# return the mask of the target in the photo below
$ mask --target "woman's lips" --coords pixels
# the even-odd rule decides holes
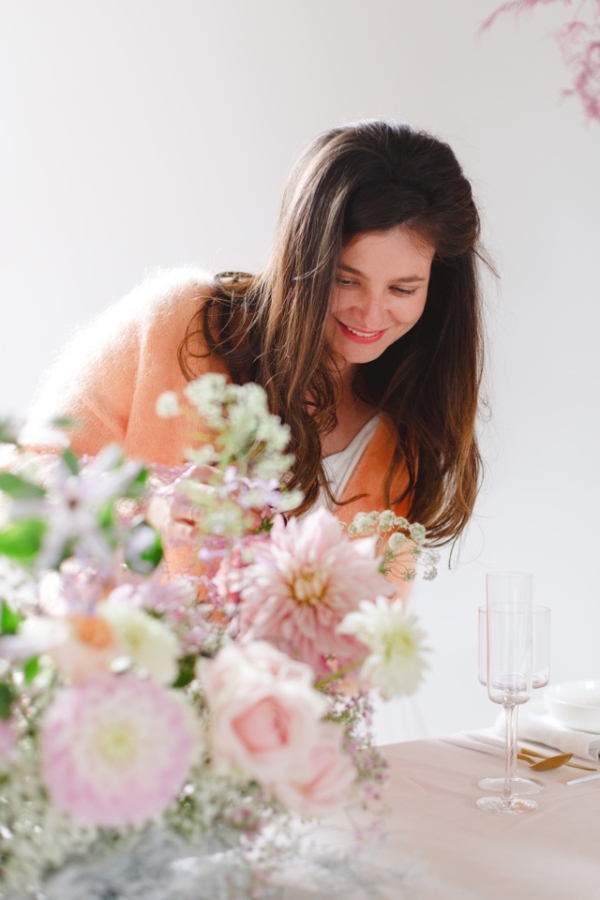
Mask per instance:
[[[353,329],[341,322],[339,322],[341,328],[344,335],[349,339],[357,343],[364,344],[369,344],[378,341],[385,332],[385,330],[382,330],[374,332],[368,332],[357,329]]]

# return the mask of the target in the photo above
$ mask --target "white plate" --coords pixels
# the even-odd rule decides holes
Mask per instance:
[[[594,734],[600,734],[600,680],[589,680],[560,683],[547,688],[544,694],[545,701],[549,714],[563,725],[569,728]]]

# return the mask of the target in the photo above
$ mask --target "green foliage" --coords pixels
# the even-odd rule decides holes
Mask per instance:
[[[47,526],[45,522],[37,519],[24,519],[13,523],[7,528],[0,532],[0,554],[15,560],[23,564],[33,563],[40,550],[42,542]]]
[[[2,418],[0,421],[0,444],[16,444],[17,442],[16,426],[14,421],[9,418]]]
[[[124,491],[122,496],[132,499],[139,499],[144,494],[149,474],[148,469],[142,468]]]
[[[64,416],[59,416],[51,419],[51,425],[57,429],[68,430],[74,430],[80,426],[80,422],[76,419],[70,417]]]
[[[196,658],[192,656],[181,658],[179,665],[180,667],[178,676],[173,685],[174,688],[181,688],[185,687],[193,681],[195,677],[195,666]]]
[[[140,574],[148,574],[156,568],[162,559],[163,555],[163,548],[160,536],[156,530],[144,519],[140,519],[132,525],[124,544],[124,561],[131,570]]]
[[[11,716],[11,707],[13,703],[17,698],[17,694],[16,690],[12,684],[3,680],[0,684],[0,719],[8,720]]]
[[[40,670],[39,657],[35,656],[26,661],[23,668],[24,674],[25,682],[30,685]]]
[[[45,494],[45,490],[41,487],[18,476],[9,472],[0,472],[0,489],[15,500],[30,499],[41,499]]]
[[[67,447],[61,452],[61,458],[69,470],[74,475],[78,475],[80,470],[78,458],[71,448]]]
[[[22,622],[24,617],[18,612],[12,609],[10,605],[3,599],[0,603],[0,635],[13,635],[17,633],[21,622]]]

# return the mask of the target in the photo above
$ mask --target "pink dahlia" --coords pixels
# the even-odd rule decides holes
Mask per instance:
[[[192,712],[180,695],[155,683],[132,675],[99,675],[78,685],[58,691],[43,720],[41,738],[41,757],[44,782],[53,801],[80,823],[114,827],[142,822],[161,812],[176,797],[186,778],[195,751],[196,735]]]
[[[269,541],[255,563],[246,569],[247,585],[241,592],[240,621],[241,633],[253,638],[267,640],[278,645],[290,655],[309,664],[321,675],[327,672],[327,658],[334,657],[341,666],[349,665],[367,651],[355,638],[336,632],[337,627],[348,613],[358,608],[360,601],[373,598],[379,594],[392,595],[396,589],[378,572],[378,561],[374,556],[374,538],[349,541],[336,518],[328,511],[320,509],[300,521],[293,519],[286,525],[281,517],[276,517]]]

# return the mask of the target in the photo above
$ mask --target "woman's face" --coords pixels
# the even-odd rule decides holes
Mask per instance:
[[[363,233],[350,240],[343,249],[338,264],[326,334],[330,347],[350,365],[365,363],[376,359],[389,346],[412,328],[422,315],[426,300],[434,247],[414,232],[403,226],[397,226],[387,231]]]

